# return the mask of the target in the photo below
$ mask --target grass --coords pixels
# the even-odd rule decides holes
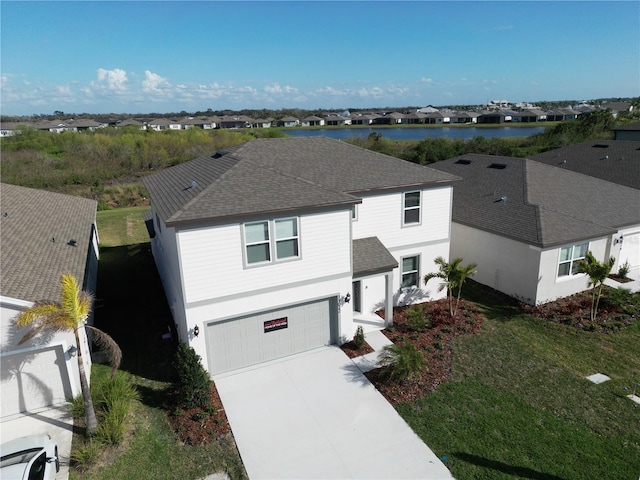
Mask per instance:
[[[624,389],[640,382],[640,321],[624,330],[606,335],[579,331],[569,326],[554,324],[513,313],[487,291],[482,307],[488,317],[483,330],[479,335],[458,338],[455,342],[451,381],[441,386],[433,393],[417,401],[400,405],[398,411],[432,450],[438,455],[446,458],[446,464],[457,479],[499,479],[506,478],[555,479],[636,478],[640,472],[640,425],[638,405],[624,397],[630,392]],[[613,379],[598,386],[583,378],[597,372],[605,373]]]
[[[101,247],[113,247],[127,245],[134,245],[150,241],[148,235],[142,215],[149,207],[143,206],[141,207],[131,207],[108,210],[104,210],[97,212],[98,231],[100,240]]]
[[[119,344],[123,352],[122,370],[130,374],[138,393],[129,415],[130,420],[121,445],[117,447],[105,447],[99,452],[96,465],[82,472],[71,468],[70,480],[109,479],[194,479],[218,472],[225,472],[233,479],[246,479],[246,473],[232,436],[226,437],[202,446],[191,446],[180,443],[167,421],[166,400],[173,376],[172,362],[175,345],[161,338],[172,320],[150,251],[150,243],[132,243],[139,238],[148,239],[141,213],[145,208],[124,208],[98,212],[98,226],[102,243],[95,313],[96,326],[108,332]],[[97,384],[110,370],[107,366],[94,364],[92,371],[92,384]],[[71,451],[78,453],[84,444],[84,438],[75,436]],[[83,452],[92,456],[96,452]]]

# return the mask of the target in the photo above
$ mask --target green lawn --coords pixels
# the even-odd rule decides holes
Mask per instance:
[[[489,318],[480,334],[456,339],[451,382],[439,387],[436,392],[415,402],[398,406],[399,412],[425,442],[439,457],[446,457],[446,464],[458,480],[516,478],[543,479],[636,479],[640,474],[640,406],[625,397],[633,385],[640,383],[640,322],[625,330],[609,334],[581,332],[567,326],[554,324],[509,312],[503,305],[488,304],[484,310]],[[608,374],[613,379],[598,386],[583,378],[597,372]]]
[[[133,245],[149,241],[149,238],[142,215],[149,207],[144,206],[140,207],[130,207],[99,211],[97,214],[97,220],[100,245],[106,247],[112,247],[126,245]]]

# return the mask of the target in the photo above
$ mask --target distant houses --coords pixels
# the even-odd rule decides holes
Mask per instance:
[[[164,131],[169,130],[185,130],[193,128],[208,129],[280,128],[335,126],[339,127],[354,126],[386,125],[390,126],[403,125],[493,124],[553,122],[575,120],[581,115],[603,108],[610,109],[615,118],[619,113],[632,111],[633,107],[630,102],[612,102],[599,107],[584,104],[546,111],[529,104],[518,104],[511,106],[505,100],[496,100],[486,104],[481,111],[457,111],[449,109],[440,109],[430,106],[409,111],[352,112],[344,111],[310,115],[301,119],[288,115],[281,118],[261,118],[255,119],[245,115],[201,116],[189,116],[182,118],[157,118],[153,119],[131,118],[109,122],[101,122],[89,119],[48,120],[30,123],[3,122],[0,126],[0,137],[12,136],[21,124],[37,129],[60,133],[90,131],[108,127],[123,128],[138,128],[142,130]]]

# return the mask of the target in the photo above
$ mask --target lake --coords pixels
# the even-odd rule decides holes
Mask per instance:
[[[443,137],[454,139],[470,139],[477,136],[490,138],[525,137],[544,132],[545,127],[541,126],[533,127],[515,127],[501,126],[499,127],[416,127],[404,128],[400,127],[382,128],[355,128],[315,129],[283,129],[284,133],[293,136],[324,136],[336,139],[344,139],[352,137],[366,137],[375,132],[380,133],[384,138],[392,140],[422,140],[426,137],[434,138]]]

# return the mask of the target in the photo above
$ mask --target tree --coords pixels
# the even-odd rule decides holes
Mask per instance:
[[[599,262],[592,253],[590,250],[586,254],[584,259],[579,262],[580,271],[588,275],[589,279],[589,286],[592,286],[592,296],[590,316],[591,321],[595,321],[600,298],[604,283],[604,282],[609,275],[615,262],[615,258],[611,256],[607,262]]]
[[[455,258],[450,262],[446,262],[443,257],[439,256],[434,261],[439,267],[439,271],[427,274],[424,278],[425,283],[434,278],[439,278],[443,280],[438,290],[441,291],[446,287],[449,304],[449,310],[451,318],[455,316],[459,304],[462,286],[468,277],[476,274],[477,263],[473,263],[463,266],[462,263],[463,259],[459,257]]]
[[[93,296],[87,292],[81,290],[75,277],[70,274],[62,274],[61,279],[61,302],[38,301],[31,307],[20,313],[16,319],[16,325],[20,327],[31,327],[18,343],[20,345],[35,337],[44,330],[63,331],[74,331],[81,389],[84,401],[86,417],[86,432],[89,437],[96,432],[98,425],[86,372],[85,370],[79,333],[80,328],[85,328],[93,332],[93,339],[96,344],[104,349],[111,361],[113,378],[119,366],[121,358],[121,351],[117,344],[106,332],[85,324],[91,311]]]

